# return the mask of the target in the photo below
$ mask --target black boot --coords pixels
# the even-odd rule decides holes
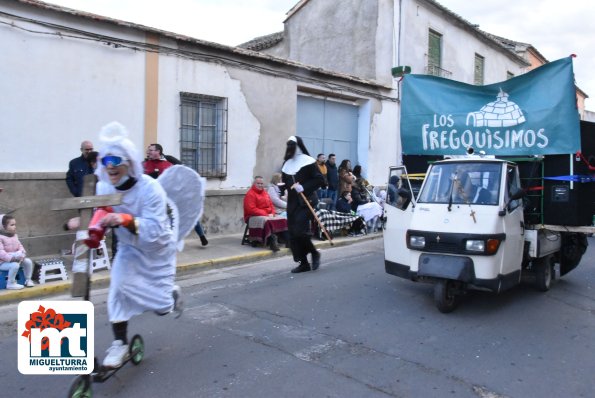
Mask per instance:
[[[318,250],[314,250],[312,253],[312,270],[314,270],[314,271],[318,269],[320,265],[320,261],[321,255],[319,251]]]
[[[278,252],[280,249],[278,245],[278,239],[276,235],[274,234],[272,234],[269,239],[270,241],[270,249],[274,252]]]
[[[300,264],[295,268],[291,270],[291,273],[297,273],[306,272],[311,270],[310,265],[310,264],[304,261],[305,262],[300,262]]]
[[[208,245],[208,241],[205,235],[201,235],[200,238],[200,239],[202,246],[204,246]]]

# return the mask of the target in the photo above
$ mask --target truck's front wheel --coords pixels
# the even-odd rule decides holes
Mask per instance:
[[[458,306],[459,300],[457,289],[455,285],[454,281],[444,279],[436,282],[434,286],[434,297],[435,303],[439,311],[443,313],[449,313],[453,311]]]
[[[553,255],[548,255],[541,258],[535,260],[535,278],[536,288],[540,291],[544,292],[550,289],[553,276],[554,269],[553,262]]]

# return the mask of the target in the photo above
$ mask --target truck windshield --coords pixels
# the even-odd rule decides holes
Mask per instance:
[[[418,203],[470,204],[489,205],[497,205],[498,203],[502,163],[492,162],[447,162],[433,165],[426,177],[426,181],[418,198]]]

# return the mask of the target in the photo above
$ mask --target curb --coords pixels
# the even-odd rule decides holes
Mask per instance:
[[[220,267],[232,265],[236,265],[266,258],[270,258],[282,256],[289,256],[291,253],[289,248],[283,248],[277,253],[272,253],[269,249],[260,250],[251,254],[247,254],[232,256],[181,264],[177,264],[177,274],[182,274],[189,273],[198,268],[211,267]],[[373,235],[367,235],[360,237],[336,241],[331,245],[330,241],[315,242],[314,245],[317,249],[322,248],[339,247],[366,240],[372,240],[381,238],[384,235],[378,234]]]
[[[198,270],[209,267],[214,268],[219,268],[227,266],[243,264],[262,259],[288,256],[292,253],[286,248],[282,248],[279,252],[274,253],[267,249],[256,251],[254,253],[223,257],[200,261],[177,264],[177,275],[186,275]],[[26,288],[19,290],[0,290],[0,305],[11,303],[28,299],[44,297],[68,292],[71,285],[70,280],[50,282],[30,288]],[[383,234],[374,234],[355,238],[336,240],[332,246],[329,241],[315,242],[314,245],[317,249],[322,248],[339,247],[348,245],[366,240],[372,240],[381,238]],[[91,282],[94,287],[108,287],[110,279],[108,272],[102,274],[93,274],[91,278]]]

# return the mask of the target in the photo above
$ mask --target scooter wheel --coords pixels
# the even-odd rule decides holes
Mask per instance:
[[[141,336],[137,334],[132,337],[131,343],[129,347],[129,353],[131,362],[135,365],[137,365],[141,362],[144,357],[144,344],[143,340]]]
[[[68,395],[68,398],[92,398],[92,390],[90,378],[87,376],[77,376],[71,384]]]
[[[434,297],[435,303],[439,311],[443,313],[449,313],[453,311],[458,306],[459,300],[455,287],[452,281],[444,279],[436,282],[434,286]]]

